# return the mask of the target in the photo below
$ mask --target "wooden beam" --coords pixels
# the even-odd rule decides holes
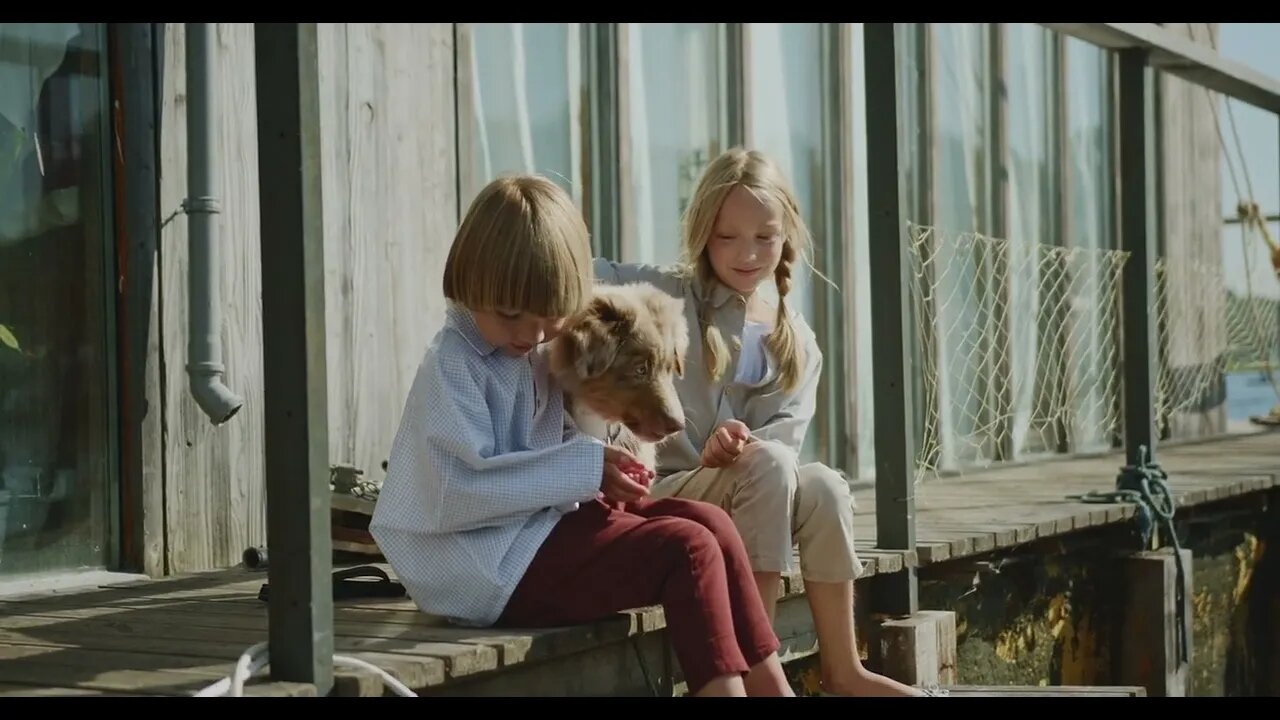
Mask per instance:
[[[915,550],[915,467],[909,334],[911,327],[906,243],[900,206],[898,137],[897,58],[894,23],[868,23],[864,25],[866,111],[869,254],[871,285],[873,357],[876,482],[876,538],[878,547],[893,550]],[[914,568],[906,568],[883,581],[884,591],[875,594],[876,612],[909,615],[918,609],[918,587]]]
[[[1153,23],[1040,23],[1046,27],[1111,50],[1140,49],[1149,53],[1149,66],[1274,113],[1280,113],[1280,79],[1240,63],[1223,58],[1214,48],[1199,44],[1189,38],[1181,37]]]
[[[954,685],[957,681],[957,650],[956,617],[954,611],[932,611],[924,610],[906,618],[884,620],[876,629],[877,644],[871,651],[878,654],[878,671],[903,683],[919,686],[938,685]]]
[[[150,23],[112,23],[112,53],[107,66],[112,70],[112,92],[118,103],[114,106],[113,127],[124,153],[111,153],[117,178],[115,204],[119,276],[124,278],[119,316],[120,398],[120,496],[121,546],[119,564],[122,569],[160,576],[165,570],[164,500],[161,422],[157,411],[148,412],[148,403],[160,403],[159,300],[157,271],[160,224],[157,87],[159,83],[157,49],[163,47],[163,38],[157,35],[157,26]]]
[[[1156,551],[1143,551],[1121,559],[1121,570],[1124,586],[1118,629],[1119,652],[1116,670],[1118,683],[1144,687],[1150,697],[1184,697],[1190,694],[1190,662],[1181,660],[1179,636],[1185,634],[1188,658],[1192,657],[1192,552],[1188,549],[1180,550],[1185,570],[1182,593],[1184,608],[1180,630],[1177,607],[1177,567],[1172,547]]]
[[[1119,159],[1121,182],[1120,209],[1121,249],[1130,254],[1123,269],[1122,306],[1123,345],[1122,352],[1125,441],[1125,456],[1130,465],[1142,465],[1148,458],[1141,453],[1143,447],[1154,461],[1155,439],[1153,349],[1158,346],[1152,309],[1154,302],[1154,247],[1148,228],[1148,148],[1146,63],[1148,56],[1145,49],[1124,49],[1119,52]]]
[[[329,694],[333,681],[332,546],[330,520],[323,227],[317,41],[315,24],[255,23],[258,131],[264,373],[265,469],[266,473],[270,600],[269,617],[270,666],[273,680],[313,683],[321,696]]]

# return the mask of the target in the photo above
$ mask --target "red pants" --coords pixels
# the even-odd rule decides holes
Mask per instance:
[[[509,627],[561,626],[600,620],[627,609],[662,604],[669,634],[691,695],[717,676],[743,673],[778,650],[779,643],[763,607],[742,541],[728,514],[712,504],[668,497],[656,501],[643,500],[614,509],[598,499],[563,517],[538,552],[496,624]]]

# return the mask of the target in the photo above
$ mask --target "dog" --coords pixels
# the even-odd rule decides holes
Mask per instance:
[[[559,336],[549,344],[548,367],[563,389],[567,413],[581,431],[631,453],[647,468],[656,469],[656,456],[659,445],[685,428],[684,412],[675,387],[675,378],[682,376],[689,342],[684,300],[672,296],[645,282],[619,285],[597,285],[586,310],[570,318]]]

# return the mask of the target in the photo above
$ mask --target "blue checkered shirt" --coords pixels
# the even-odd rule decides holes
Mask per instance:
[[[390,455],[387,472],[369,528],[383,555],[420,609],[464,625],[485,626],[495,623],[542,543],[563,514],[596,497],[601,483],[603,443],[578,432],[564,412],[561,391],[551,378],[539,353],[516,359],[505,355],[483,339],[467,309],[450,304],[445,325],[429,346],[412,385]]]

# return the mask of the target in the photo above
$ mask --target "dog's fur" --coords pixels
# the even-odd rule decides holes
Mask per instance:
[[[560,336],[549,345],[549,367],[564,390],[566,409],[581,431],[631,452],[645,466],[655,470],[657,445],[684,429],[684,412],[674,385],[674,377],[683,375],[688,342],[688,329],[684,313],[684,300],[672,296],[645,282],[620,285],[596,285],[588,309],[569,319]]]

